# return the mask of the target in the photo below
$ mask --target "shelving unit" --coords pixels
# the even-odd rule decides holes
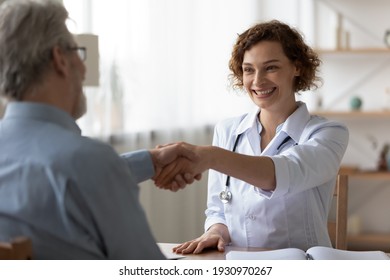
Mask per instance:
[[[389,253],[390,251],[390,236],[389,234],[367,233],[363,233],[365,234],[351,235],[347,236],[348,249],[353,250],[380,250]]]
[[[345,123],[350,123],[362,120],[375,123],[380,120],[388,120],[390,126],[390,110],[379,109],[370,111],[358,110],[354,111],[352,110],[338,111],[322,110],[311,112],[313,114],[325,117],[329,119],[333,119],[342,121]],[[386,252],[390,252],[390,233],[361,232],[361,233],[347,236],[348,250],[381,250]],[[345,49],[341,50],[333,49],[321,49],[316,51],[325,58],[333,57],[353,59],[368,56],[372,56],[383,55],[386,61],[390,59],[390,49],[380,48],[364,48],[359,49]],[[390,172],[373,172],[354,170],[349,170],[348,174],[352,180],[362,180],[373,181],[377,180],[388,181],[390,186]],[[350,179],[350,186],[349,190],[353,192],[353,184]]]
[[[368,54],[372,55],[379,54],[390,54],[390,49],[386,48],[351,48],[349,49],[317,49],[316,52],[321,55],[334,54],[350,55],[357,54]]]
[[[347,85],[341,84],[338,94],[340,99],[344,101],[352,96],[357,94],[353,92],[359,92],[362,86],[366,85],[368,81],[374,80],[379,76],[385,76],[389,68],[390,62],[390,48],[375,47],[371,48],[329,49],[317,49],[316,51],[319,55],[324,63],[325,63],[342,66],[340,71],[345,71],[345,65],[351,64],[359,68],[359,78],[353,77],[352,82],[348,79],[345,80]],[[327,103],[323,112],[316,112],[321,115],[326,114],[331,117],[340,117],[344,118],[349,117],[361,117],[363,116],[368,118],[385,116],[386,117],[390,114],[383,109],[389,107],[390,112],[390,104],[388,104],[390,99],[390,86],[386,86],[380,94],[388,93],[388,99],[385,94],[381,97],[386,99],[384,107],[380,108],[376,111],[372,111],[376,108],[369,107],[369,111],[350,111],[350,110],[343,112],[338,111],[334,112],[327,112],[326,109],[337,107],[338,104],[337,99]],[[360,93],[358,95],[364,96],[364,94]],[[378,88],[374,90],[378,92]],[[364,67],[359,66],[364,65]]]
[[[332,119],[334,118],[341,119],[363,119],[361,118],[368,119],[373,119],[373,120],[377,119],[390,118],[390,110],[384,110],[380,111],[315,111],[311,113],[313,114],[321,116]]]
[[[333,119],[342,121],[345,123],[351,123],[362,120],[375,123],[380,120],[388,120],[390,125],[390,110],[379,109],[370,111],[358,110],[355,111],[351,110],[339,111],[321,110],[312,112],[313,114],[325,117],[329,119]],[[390,252],[390,233],[363,232],[355,235],[348,235],[347,240],[349,250],[381,250],[386,252]],[[384,56],[384,61],[390,60],[390,50],[382,48],[365,48],[363,49],[346,49],[342,50],[330,49],[325,49],[317,50],[318,53],[325,58],[333,57],[353,59],[368,56],[375,56],[380,55]],[[388,181],[390,186],[390,172],[371,172],[354,170],[356,171],[349,171],[348,173],[351,179],[372,181],[379,180]],[[350,179],[350,186],[349,190],[353,192],[353,184]],[[348,61],[349,60],[343,60],[343,62]]]
[[[358,159],[367,156],[372,162],[373,158],[368,156],[373,150],[373,138],[377,146],[375,153],[385,143],[390,141],[386,131],[390,125],[390,110],[383,109],[390,107],[388,99],[386,94],[390,91],[390,85],[387,81],[390,69],[390,48],[386,48],[383,38],[386,27],[386,12],[390,6],[389,1],[375,0],[375,3],[349,0],[316,0],[315,4],[316,20],[316,36],[314,41],[318,47],[316,51],[326,66],[324,72],[328,76],[323,76],[326,88],[322,95],[323,109],[310,113],[343,122],[349,127],[352,138],[349,143],[355,144],[350,151],[363,153],[355,158]],[[387,231],[389,224],[387,220],[383,226],[363,228],[359,234],[348,236],[348,250],[382,250],[390,253],[390,231]],[[390,172],[361,171],[353,167],[345,169],[349,176],[349,192],[365,190],[370,187],[380,184],[385,188],[383,194],[389,195],[390,185]],[[355,96],[360,97],[363,101],[362,111],[350,111],[350,99]],[[383,207],[383,213],[389,212],[388,204],[379,204],[373,207]],[[372,200],[370,206],[376,203],[377,196],[373,195],[368,199]],[[353,162],[354,157],[350,153],[347,162]],[[381,203],[385,200],[383,196],[379,198]],[[370,217],[371,213],[363,212],[368,214],[365,218]],[[323,48],[328,45],[335,48]],[[356,160],[356,166],[362,165]],[[373,215],[373,220],[378,220]],[[361,207],[358,203],[355,207]]]
[[[353,250],[381,250],[390,253],[390,233],[382,233],[365,232],[357,234],[351,235],[351,234],[347,236],[348,249]],[[364,171],[355,170],[353,171],[347,171],[344,173],[348,174],[351,179],[368,180],[386,180],[390,181],[390,172]],[[354,187],[350,185],[349,191]]]
[[[390,180],[390,172],[365,171],[356,171],[348,173],[349,176],[352,177],[359,179],[378,180]]]

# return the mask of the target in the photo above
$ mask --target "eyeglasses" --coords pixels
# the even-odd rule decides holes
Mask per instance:
[[[81,60],[84,61],[87,59],[87,48],[85,47],[69,47],[68,49],[72,51],[77,51],[78,54]]]

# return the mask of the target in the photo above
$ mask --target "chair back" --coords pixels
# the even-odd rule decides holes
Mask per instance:
[[[13,241],[10,242],[0,242],[0,260],[27,260],[32,259],[32,243],[30,239],[25,237],[18,237],[11,240]]]
[[[338,174],[335,187],[334,194],[334,198],[336,202],[336,214],[335,221],[328,221],[328,230],[331,241],[334,248],[338,249],[347,250],[347,221],[348,199],[348,175],[344,174]]]

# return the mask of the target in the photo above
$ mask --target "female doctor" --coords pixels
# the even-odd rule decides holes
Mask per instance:
[[[186,242],[174,248],[177,253],[199,253],[206,248],[211,247],[223,251],[227,244],[243,247],[259,247],[273,249],[293,247],[305,250],[316,245],[331,246],[327,228],[327,219],[339,166],[348,144],[348,132],[345,126],[318,116],[310,115],[305,104],[295,100],[295,93],[317,87],[318,78],[316,74],[320,61],[315,52],[306,44],[298,31],[279,21],[271,21],[255,25],[240,35],[235,43],[229,65],[234,86],[245,90],[257,109],[241,116],[225,120],[215,126],[213,146],[197,146],[186,144],[198,154],[200,159],[196,166],[184,161],[177,163],[176,168],[191,168],[194,175],[209,169],[208,197],[205,226],[205,233],[196,239]],[[156,184],[162,184],[163,179],[157,179]]]

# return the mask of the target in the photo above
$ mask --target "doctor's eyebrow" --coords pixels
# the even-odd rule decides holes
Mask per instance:
[[[262,63],[262,65],[266,65],[272,63],[277,63],[282,62],[278,59],[272,59],[267,61],[266,61]],[[242,66],[249,66],[253,65],[252,63],[248,62],[244,62],[243,61]]]

